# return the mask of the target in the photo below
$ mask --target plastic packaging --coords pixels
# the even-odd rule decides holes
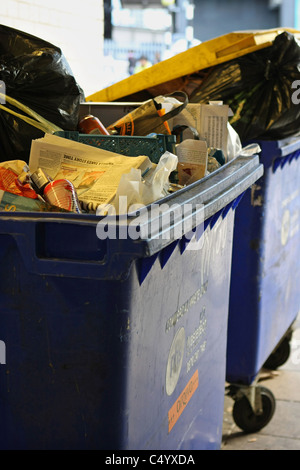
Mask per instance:
[[[227,124],[228,137],[227,142],[227,161],[229,161],[236,157],[241,150],[242,146],[240,138],[238,134],[229,122]]]
[[[15,194],[6,191],[0,190],[0,211],[9,212],[17,212],[22,211],[26,212],[31,211],[35,211],[39,212],[44,211],[49,211],[50,207],[46,206],[41,200],[37,199],[30,198]]]
[[[152,203],[161,198],[165,197],[168,193],[169,186],[170,184],[169,179],[171,172],[177,169],[178,157],[170,152],[166,151],[161,157],[158,164],[151,170],[143,176],[140,169],[132,168],[130,172],[122,175],[115,197],[111,204],[98,206],[96,214],[101,215],[106,214],[108,206],[113,206],[117,214],[126,214],[131,206],[138,205],[144,206]]]
[[[28,183],[25,179],[21,182],[18,177],[25,163],[25,162],[18,160],[14,160],[12,161],[3,162],[0,166],[0,190],[14,194],[19,196],[23,196],[27,198],[36,199],[38,197],[35,191],[30,187]]]

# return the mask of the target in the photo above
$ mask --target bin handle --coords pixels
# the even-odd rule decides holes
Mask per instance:
[[[0,247],[1,245],[1,235],[9,235],[15,242],[18,249],[18,253],[24,264],[27,271],[34,274],[61,277],[68,277],[90,279],[104,279],[108,280],[119,279],[117,280],[126,279],[132,262],[136,255],[125,251],[119,252],[122,248],[120,243],[118,247],[118,240],[112,240],[108,245],[108,249],[111,253],[106,252],[102,259],[95,260],[77,259],[66,259],[61,257],[49,256],[40,256],[37,249],[38,243],[38,231],[36,230],[37,224],[42,222],[30,219],[23,224],[21,230],[18,222],[18,232],[16,232],[15,219],[10,218],[6,220],[1,220],[0,229]],[[46,224],[54,221],[53,219],[46,219],[41,223]],[[121,265],[124,269],[119,269]]]

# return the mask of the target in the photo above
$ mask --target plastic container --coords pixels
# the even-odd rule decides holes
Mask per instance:
[[[220,449],[223,417],[228,308],[232,245],[235,208],[243,194],[262,174],[263,168],[257,157],[236,159],[205,178],[164,198],[160,203],[165,205],[163,215],[155,211],[153,205],[145,209],[143,220],[134,214],[115,220],[110,217],[103,219],[94,215],[51,213],[0,213],[1,284],[0,289],[1,311],[0,322],[1,340],[6,349],[6,361],[0,365],[0,410],[1,416],[0,449],[116,449],[120,450],[159,449]],[[135,224],[140,223],[139,238],[132,235]],[[101,237],[104,222],[110,238]]]
[[[76,131],[60,131],[55,133],[56,135],[96,147],[123,155],[128,156],[135,156],[144,155],[148,156],[153,163],[158,163],[161,156],[166,150],[175,153],[176,136],[172,135],[154,134],[150,136],[111,136],[96,134],[81,134]]]
[[[61,208],[70,211],[80,213],[81,211],[79,203],[75,189],[73,185],[69,180],[63,179],[53,181],[39,168],[33,173],[28,172],[28,180],[31,186],[36,192],[40,196],[42,197],[44,201],[55,207]]]
[[[257,403],[261,401],[260,390],[257,386],[258,375],[263,366],[275,369],[284,363],[289,356],[292,325],[299,312],[300,304],[299,280],[300,276],[300,239],[299,235],[300,225],[300,140],[298,136],[278,141],[260,141],[261,151],[260,159],[264,166],[264,174],[245,195],[236,213],[234,233],[228,331],[226,376],[228,383],[235,384],[232,388],[237,408],[235,419],[238,425],[245,431],[254,432],[265,426],[273,415],[275,404],[271,392],[264,388],[262,392],[263,412],[255,416],[257,409]],[[245,394],[249,396],[251,386],[258,390],[252,390],[251,408],[249,412],[249,400],[245,399]],[[258,395],[256,405],[254,401],[254,397]],[[237,291],[243,295],[236,295]]]
[[[78,128],[81,133],[88,134],[95,134],[110,135],[109,133],[100,120],[100,119],[90,114],[89,114],[80,119],[78,124]]]

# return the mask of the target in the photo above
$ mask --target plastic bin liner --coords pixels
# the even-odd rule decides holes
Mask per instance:
[[[300,78],[299,68],[300,64],[300,45],[296,38],[290,33],[285,31],[277,36],[270,47],[251,53],[212,68],[210,72],[198,89],[194,90],[190,97],[190,102],[207,102],[211,100],[222,100],[229,105],[235,115],[230,122],[239,135],[242,141],[258,138],[271,140],[285,138],[299,131],[300,121],[300,109],[297,98],[297,90],[293,89],[293,82]]]
[[[37,113],[52,123],[65,130],[77,130],[80,101],[84,99],[83,91],[76,81],[69,65],[61,50],[54,45],[39,38],[4,25],[0,25],[0,55],[1,59],[0,72],[0,77],[7,95],[17,100]],[[31,140],[43,136],[42,131],[30,125],[12,114],[1,108],[0,121],[0,149],[2,161],[18,158],[27,161],[29,154]],[[5,107],[13,109],[9,103],[5,103]]]

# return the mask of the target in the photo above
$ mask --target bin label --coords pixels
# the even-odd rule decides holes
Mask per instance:
[[[176,333],[176,334],[171,345],[168,357],[166,372],[166,392],[169,396],[173,393],[178,381],[182,366],[183,359],[184,355],[185,341],[185,331],[182,326]]]
[[[200,315],[199,322],[196,326],[191,334],[187,337],[186,346],[186,354],[188,358],[186,368],[186,372],[189,373],[192,368],[198,361],[201,354],[205,351],[206,347],[206,335],[207,325],[206,308],[207,307],[203,306],[201,312],[200,310]]]
[[[199,301],[207,291],[208,283],[208,281],[205,281],[197,291],[178,309],[172,316],[167,319],[165,330],[167,332],[173,327],[174,327],[179,320],[188,313],[191,308],[196,304],[199,302]]]
[[[198,387],[199,383],[198,369],[197,369],[182,392],[177,399],[170,409],[168,413],[168,432],[170,432],[179,418]]]

